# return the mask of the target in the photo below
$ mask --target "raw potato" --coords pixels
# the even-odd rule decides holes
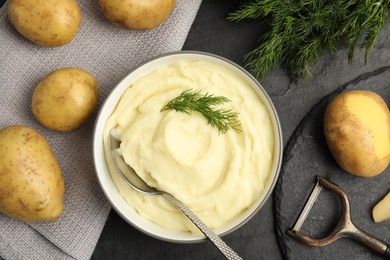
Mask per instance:
[[[33,129],[25,126],[9,126],[0,130],[0,212],[5,214],[13,218],[24,221],[51,221],[57,219],[63,211],[64,207],[63,201],[64,187],[64,183],[61,170],[50,146],[43,136]]]
[[[96,109],[98,97],[98,84],[96,80],[91,74],[84,70],[79,68],[62,68],[51,72],[42,79],[35,89],[32,98],[32,111],[35,118],[43,125],[53,130],[62,131],[69,131],[77,128],[86,122]]]
[[[8,0],[7,12],[9,20],[16,30],[29,40],[38,45],[48,47],[54,47],[63,45],[68,43],[73,39],[77,32],[81,22],[81,12],[76,0]]]
[[[373,208],[372,215],[375,222],[381,222],[385,220],[390,220],[390,191],[381,201],[377,203],[377,205]]]
[[[157,27],[161,23],[169,16],[175,6],[176,0],[99,0],[99,5],[105,17],[108,20],[117,26],[140,31],[147,30]]]
[[[390,119],[389,110],[384,100],[377,94],[371,91],[357,90],[344,92],[335,97],[329,104],[325,112],[324,123],[324,129],[326,141],[333,156],[341,168],[354,175],[368,177],[378,175],[386,169],[390,160]]]

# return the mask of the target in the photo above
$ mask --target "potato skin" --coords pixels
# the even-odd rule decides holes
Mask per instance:
[[[156,27],[166,19],[170,14],[175,6],[176,0],[103,0],[99,0],[99,5],[106,19],[118,26],[129,29],[142,31],[151,29]]]
[[[98,84],[95,78],[88,72],[80,68],[60,68],[49,73],[42,79],[35,89],[32,96],[32,112],[34,116],[41,124],[50,129],[58,131],[69,131],[78,128],[88,120],[96,108],[98,97]]]
[[[332,154],[339,166],[347,172],[358,176],[369,177],[378,175],[386,169],[390,160],[390,119],[389,110],[384,100],[377,94],[371,91],[359,90],[353,90],[344,92],[335,97],[327,106],[324,117],[324,131],[327,144]],[[382,120],[377,120],[370,125],[365,124],[363,118],[365,112],[371,117],[377,116]],[[360,103],[356,103],[359,107],[355,107],[356,112],[348,106],[349,102],[357,102],[358,98]]]
[[[38,45],[46,47],[54,47],[64,45],[68,43],[73,39],[77,32],[81,22],[81,12],[76,0],[53,0],[49,1],[43,0],[8,0],[7,13],[9,20],[19,33],[32,42]]]
[[[12,218],[24,221],[51,221],[57,219],[64,210],[63,198],[64,190],[64,182],[61,170],[50,146],[43,136],[33,129],[25,126],[13,125],[0,130],[0,212],[5,214]]]

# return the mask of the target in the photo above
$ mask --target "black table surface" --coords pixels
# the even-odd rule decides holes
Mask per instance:
[[[347,58],[347,48],[341,48],[335,57],[324,53],[313,72],[314,77],[306,81],[297,83],[292,82],[283,70],[277,68],[263,79],[259,80],[270,96],[278,112],[282,126],[284,146],[289,139],[300,122],[315,104],[322,98],[341,86],[367,73],[389,65],[390,55],[388,40],[388,32],[384,30],[379,37],[368,64],[364,65],[363,53],[357,51],[355,64],[349,64]],[[245,65],[245,55],[257,45],[259,39],[269,28],[269,24],[266,20],[234,22],[226,21],[226,15],[237,7],[239,1],[213,0],[203,0],[202,4],[187,38],[183,49],[209,52],[225,57],[241,65]],[[177,244],[161,241],[147,236],[132,227],[123,220],[112,209],[92,256],[93,260],[108,259],[222,259],[221,255],[210,242],[206,242],[195,244]],[[282,259],[274,227],[273,202],[271,197],[261,210],[247,223],[235,232],[224,237],[224,241],[245,259]],[[5,0],[0,0],[0,7],[4,4]]]

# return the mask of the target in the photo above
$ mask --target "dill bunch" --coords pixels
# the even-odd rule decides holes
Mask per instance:
[[[262,39],[261,43],[246,56],[249,68],[256,77],[262,78],[280,62],[293,81],[311,76],[310,66],[315,65],[324,50],[328,50],[334,56],[338,46],[345,45],[349,47],[348,58],[352,63],[355,48],[359,45],[365,49],[365,63],[367,63],[369,54],[375,44],[377,37],[389,14],[390,0],[299,0],[253,0],[243,3],[236,11],[229,14],[228,19],[232,21],[239,21],[246,19],[271,18],[271,29]]]
[[[195,91],[191,89],[184,91],[177,97],[173,99],[164,106],[160,111],[172,110],[189,114],[194,111],[201,113],[207,120],[207,121],[212,127],[216,127],[220,133],[226,133],[229,129],[233,129],[237,132],[241,132],[241,124],[238,118],[238,113],[231,109],[217,108],[216,106],[226,103],[231,101],[229,99],[223,96],[216,96],[212,94],[207,93],[203,94],[199,91]]]

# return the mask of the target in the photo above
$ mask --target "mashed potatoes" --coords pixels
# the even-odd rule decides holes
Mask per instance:
[[[107,122],[104,130],[105,154],[112,179],[123,197],[140,215],[163,227],[175,230],[197,232],[197,228],[172,204],[162,196],[145,196],[133,190],[125,184],[113,166],[109,156],[108,136],[111,128],[117,128],[117,136],[121,141],[121,151],[126,161],[149,185],[170,193],[185,204],[208,225],[212,228],[221,227],[239,215],[254,203],[263,192],[265,183],[271,172],[274,146],[274,138],[270,115],[257,94],[245,80],[226,68],[210,62],[198,61],[176,63],[169,66],[160,68],[133,83],[123,94],[117,106]],[[218,129],[211,127],[200,113],[194,112],[189,115],[173,111],[160,111],[167,103],[188,89],[198,90],[204,93],[227,97],[232,102],[224,104],[223,108],[231,108],[238,113],[242,131],[239,133],[231,129],[224,134],[219,133]]]

